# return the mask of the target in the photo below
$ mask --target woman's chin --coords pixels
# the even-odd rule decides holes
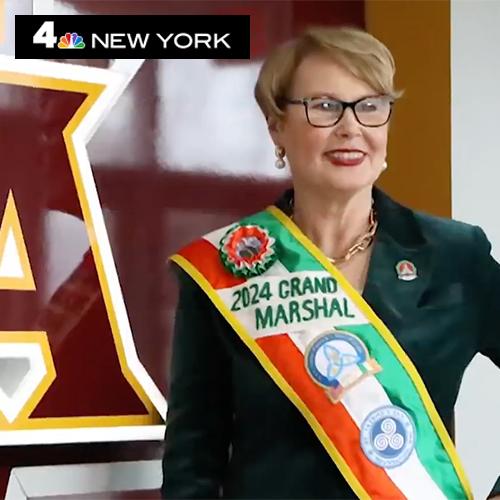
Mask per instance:
[[[347,172],[335,172],[335,175],[330,175],[319,184],[324,188],[326,187],[329,189],[345,192],[354,192],[359,191],[372,185],[376,180],[373,175],[368,175],[369,173],[360,171],[356,172],[354,170]]]

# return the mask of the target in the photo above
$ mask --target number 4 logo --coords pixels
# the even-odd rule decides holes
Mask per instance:
[[[38,44],[45,45],[46,48],[54,48],[57,42],[57,38],[54,34],[54,21],[45,21],[40,27],[37,31],[33,37],[33,44]]]

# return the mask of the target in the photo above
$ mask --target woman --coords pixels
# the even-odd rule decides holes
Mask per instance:
[[[164,464],[163,497],[288,498],[466,498],[471,492],[453,446],[453,409],[464,369],[477,352],[482,352],[500,366],[500,339],[495,323],[495,305],[500,304],[500,267],[490,256],[490,245],[480,228],[417,213],[398,204],[373,186],[386,166],[387,137],[392,106],[400,94],[393,89],[394,61],[386,47],[369,34],[353,28],[315,28],[275,50],[262,66],[255,93],[277,151],[276,167],[282,168],[287,157],[294,185],[272,208],[208,235],[181,250],[173,259],[180,267],[180,299],[177,312]],[[500,493],[500,481],[492,494]]]

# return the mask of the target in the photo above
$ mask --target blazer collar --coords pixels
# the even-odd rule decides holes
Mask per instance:
[[[394,201],[379,189],[374,188],[374,199],[379,221],[379,226],[375,240],[366,283],[363,296],[380,318],[392,329],[396,329],[403,324],[406,317],[418,307],[424,293],[429,287],[435,263],[434,259],[433,246],[426,238],[416,217],[415,212]],[[401,260],[409,260],[416,267],[416,278],[410,281],[400,280],[396,267]]]
[[[377,314],[391,329],[395,329],[403,323],[406,316],[417,308],[422,296],[429,286],[434,266],[432,245],[425,237],[414,212],[396,202],[375,186],[373,192],[375,207],[379,223],[370,262],[366,285],[362,296]],[[396,267],[401,260],[409,260],[416,268],[417,276],[414,280],[406,281],[399,279]],[[294,191],[290,189],[284,193],[276,205],[286,213],[290,214],[290,201]]]

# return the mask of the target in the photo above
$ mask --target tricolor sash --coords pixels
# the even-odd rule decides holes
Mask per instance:
[[[269,375],[302,414],[331,458],[359,498],[459,499],[473,497],[453,444],[415,367],[394,337],[361,296],[319,250],[282,211],[273,206],[234,225],[214,231],[184,248],[171,258],[197,282],[255,356]]]

